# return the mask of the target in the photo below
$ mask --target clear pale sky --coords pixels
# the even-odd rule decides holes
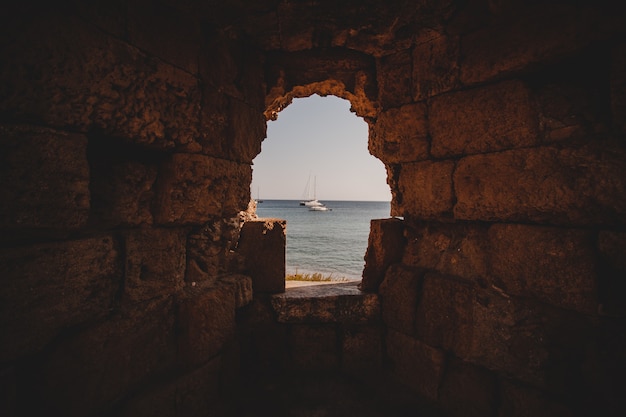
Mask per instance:
[[[368,152],[368,124],[361,118],[349,111],[351,105],[348,101],[333,96],[323,97],[314,95],[306,98],[296,99],[286,108],[279,113],[277,121],[269,121],[267,127],[267,137],[262,144],[262,152],[253,160],[253,179],[251,187],[252,198],[269,199],[302,199],[310,175],[312,184],[315,176],[317,185],[317,197],[320,201],[329,200],[390,201],[391,195],[386,179],[386,173],[383,163]]]

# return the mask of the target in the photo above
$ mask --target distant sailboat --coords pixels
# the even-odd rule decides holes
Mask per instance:
[[[314,177],[313,188],[313,195],[311,198],[310,176],[305,187],[305,190],[303,194],[303,200],[299,202],[301,206],[312,207],[319,206],[323,205],[316,198],[316,177]]]
[[[256,203],[263,203],[263,200],[260,199],[259,187],[257,187],[257,196]]]

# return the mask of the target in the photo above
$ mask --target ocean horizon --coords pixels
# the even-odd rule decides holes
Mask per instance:
[[[362,276],[371,220],[390,217],[390,201],[319,200],[330,210],[326,211],[311,211],[306,207],[300,205],[300,200],[265,199],[257,204],[257,215],[261,218],[278,218],[286,220],[286,274],[303,273],[319,273],[337,279],[360,280]]]

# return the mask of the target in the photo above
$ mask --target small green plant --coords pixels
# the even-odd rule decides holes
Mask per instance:
[[[319,282],[342,281],[348,281],[348,279],[344,277],[334,277],[332,273],[329,275],[325,275],[321,273],[300,273],[296,270],[295,274],[288,274],[285,279],[293,281],[312,281]]]

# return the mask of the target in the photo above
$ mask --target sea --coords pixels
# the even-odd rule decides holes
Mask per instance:
[[[301,206],[299,200],[265,200],[257,204],[257,215],[262,218],[278,218],[286,220],[286,274],[301,273],[321,273],[334,279],[361,280],[364,264],[364,257],[367,247],[371,219],[390,218],[390,202],[350,201],[320,201],[331,210],[325,211],[310,211],[307,207]]]

